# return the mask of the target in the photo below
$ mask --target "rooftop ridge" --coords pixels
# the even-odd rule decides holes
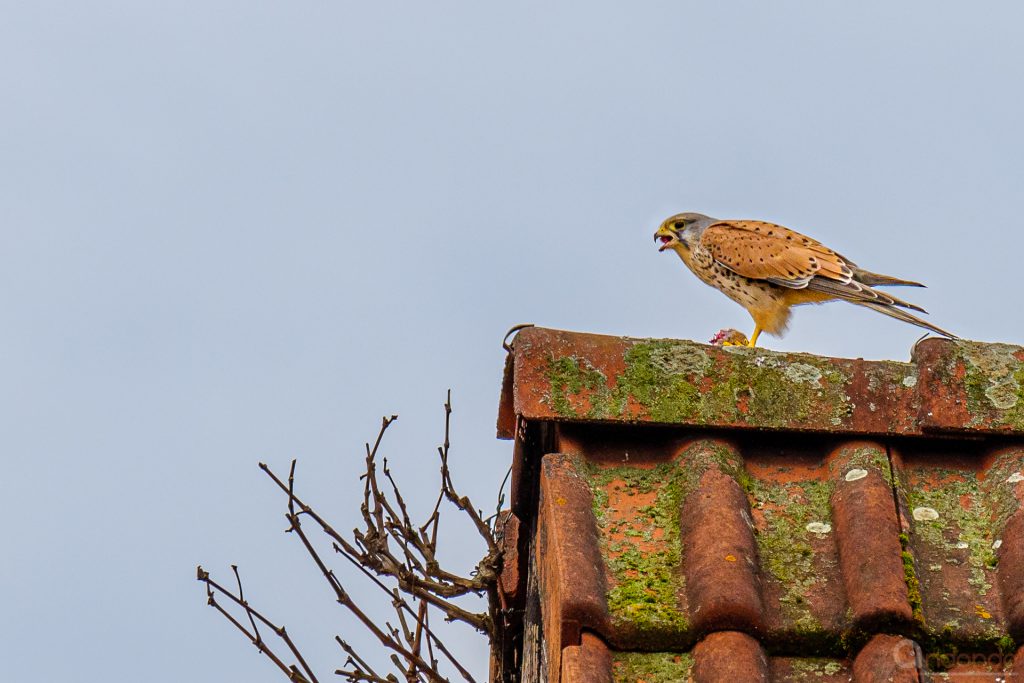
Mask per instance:
[[[533,327],[522,330],[514,339],[506,370],[498,422],[498,438],[513,438],[515,417],[566,422],[640,423],[871,435],[1024,434],[1024,346],[931,338],[916,344],[910,362],[837,358],[756,348],[714,346],[686,340],[619,337]]]

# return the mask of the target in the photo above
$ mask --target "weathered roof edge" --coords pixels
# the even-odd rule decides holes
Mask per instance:
[[[929,338],[916,345],[910,362],[846,359],[742,347],[719,347],[683,340],[618,337],[532,327],[517,333],[506,367],[498,419],[498,438],[513,438],[517,419],[604,423],[642,423],[717,428],[742,428],[875,435],[1024,434],[1024,346]]]

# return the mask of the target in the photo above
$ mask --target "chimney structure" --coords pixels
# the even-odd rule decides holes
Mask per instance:
[[[1024,367],[1024,347],[927,338],[916,346],[910,362],[854,360],[671,340],[632,339],[528,327],[516,335],[507,360],[498,417],[498,436],[513,441],[511,508],[504,524],[505,561],[499,594],[510,626],[493,651],[492,681],[584,683],[693,681],[697,683],[943,681],[1024,683]]]

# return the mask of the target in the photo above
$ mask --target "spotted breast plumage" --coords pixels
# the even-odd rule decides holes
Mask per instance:
[[[654,234],[655,241],[661,242],[660,252],[671,248],[700,280],[722,292],[748,310],[755,323],[755,329],[747,344],[754,347],[761,332],[779,336],[785,331],[794,305],[840,300],[860,305],[950,338],[957,338],[952,334],[909,313],[906,309],[925,312],[922,308],[874,288],[880,286],[924,286],[919,283],[867,271],[816,240],[780,225],[756,220],[719,220],[697,213],[681,213],[666,219]]]

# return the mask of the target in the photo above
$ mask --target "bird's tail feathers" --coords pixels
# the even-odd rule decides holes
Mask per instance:
[[[823,292],[854,303],[875,303],[886,306],[894,305],[926,313],[928,312],[921,307],[903,300],[887,292],[876,290],[860,281],[852,281],[845,283],[819,277],[813,277],[807,284],[808,289]]]
[[[877,294],[884,299],[891,300],[894,305],[924,313],[928,313],[925,309],[917,305],[905,301],[888,292],[884,293],[876,291]]]
[[[854,277],[862,283],[871,286],[901,286],[926,287],[923,284],[915,281],[906,280],[857,268],[854,273]]]
[[[908,323],[931,331],[954,340],[959,339],[957,336],[909,313],[901,309],[874,302],[864,302],[857,301],[853,302],[871,309],[883,314]]]

